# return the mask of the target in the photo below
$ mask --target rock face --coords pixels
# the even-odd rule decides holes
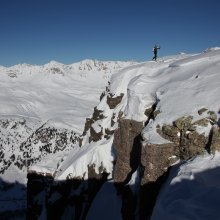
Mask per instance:
[[[121,101],[124,95],[125,94],[121,93],[120,96],[114,97],[113,96],[110,92],[107,97],[107,103],[110,109],[114,109]]]
[[[220,130],[219,126],[215,125],[212,127],[212,131],[211,129],[209,139],[208,146],[208,150],[213,153],[217,150],[219,151],[220,149]]]
[[[144,170],[143,177],[141,181],[141,185],[143,185],[149,183],[154,182],[167,171],[170,166],[170,165],[174,163],[177,157],[175,155],[173,158],[173,155],[178,154],[178,147],[173,144],[166,144],[162,146],[153,144],[149,144],[142,146],[141,158],[141,162],[145,169]]]
[[[130,179],[132,173],[138,168],[139,164],[140,166],[141,152],[140,133],[144,126],[142,122],[138,122],[133,120],[121,118],[120,120],[119,118],[119,126],[117,130],[115,131],[114,136],[114,146],[116,150],[116,160],[114,176],[114,181],[118,183],[122,183],[126,184]]]
[[[141,166],[140,162],[141,158],[141,150],[140,133],[143,128],[144,124],[143,123],[128,119],[120,118],[118,124],[119,122],[119,126],[114,135],[114,147],[116,151],[116,160],[114,174],[114,179],[115,185],[119,195],[121,196],[122,203],[121,214],[124,219],[135,219],[135,210],[137,203],[137,196],[133,193],[128,185],[127,185],[130,180],[133,173],[137,170],[139,166]]]
[[[143,123],[123,118],[119,119],[119,125],[114,134],[114,146],[116,150],[116,159],[114,173],[114,179],[116,187],[122,199],[122,213],[123,219],[149,219],[156,201],[156,198],[161,186],[168,176],[170,166],[178,160],[186,160],[203,153],[206,151],[213,152],[219,150],[220,142],[219,136],[220,132],[219,126],[217,124],[217,117],[213,112],[208,116],[194,122],[192,116],[178,118],[170,125],[163,124],[162,126],[158,125],[157,130],[159,135],[169,141],[169,143],[163,144],[154,144],[142,142],[141,133],[143,127]],[[139,170],[141,178],[139,188],[139,192],[133,193],[127,185],[131,178],[132,173],[136,170]],[[145,125],[152,119],[154,120],[159,113],[154,106],[144,112],[149,117]],[[197,126],[210,127],[209,135],[197,132]],[[140,217],[135,216],[135,211],[139,210]]]

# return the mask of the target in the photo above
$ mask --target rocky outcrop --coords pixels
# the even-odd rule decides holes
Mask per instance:
[[[216,141],[213,141],[213,132],[215,137],[218,143],[218,131],[219,129],[217,123],[217,115],[212,113],[211,115],[198,120],[193,122],[193,117],[191,116],[186,117],[182,117],[174,121],[172,125],[162,125],[162,129],[158,125],[157,131],[161,136],[175,144],[179,146],[179,155],[174,155],[178,158],[185,160],[197,155],[201,154],[207,150],[208,152],[212,151],[209,149],[213,148],[213,145]],[[205,128],[210,131],[208,136],[203,133],[198,133],[197,126]],[[210,130],[208,127],[209,125],[211,128]],[[214,147],[214,148],[218,149],[218,147]]]
[[[129,179],[130,181],[131,174],[138,168],[139,164],[140,166],[141,152],[140,133],[144,126],[142,122],[138,122],[133,120],[121,118],[120,120],[119,118],[119,126],[117,130],[115,131],[114,136],[114,147],[116,150],[116,161],[114,173],[114,181],[118,183],[126,183]]]
[[[118,193],[121,197],[122,202],[121,213],[123,219],[135,219],[135,211],[137,204],[138,199],[137,195],[133,193],[128,184],[131,178],[133,173],[141,166],[140,162],[141,158],[141,141],[140,143],[141,138],[140,133],[143,128],[144,124],[142,122],[138,122],[130,119],[120,118],[118,122],[118,129],[115,130],[114,137],[114,147],[116,151],[116,160],[114,172],[114,182]]]
[[[217,117],[215,113],[206,109],[198,111],[198,116],[206,113],[208,114],[201,119],[195,121],[192,116],[184,116],[177,119],[170,124],[157,125],[157,133],[169,142],[165,144],[152,144],[148,142],[142,142],[141,131],[143,127],[143,123],[124,118],[120,118],[118,122],[119,125],[114,134],[114,147],[116,150],[116,159],[114,173],[114,179],[116,187],[122,199],[122,213],[123,219],[149,219],[155,203],[157,195],[161,186],[168,176],[169,170],[172,164],[179,160],[186,160],[203,153],[206,151],[213,152],[220,148],[220,130],[217,124]],[[141,178],[139,189],[139,195],[133,193],[127,184],[128,184],[135,170],[139,170]],[[147,125],[151,118],[153,121],[161,111],[156,109],[156,104],[145,111],[145,114],[148,118],[144,125]],[[198,131],[197,127],[203,127],[206,131],[209,130],[209,135]],[[138,218],[134,215],[137,210],[140,215]],[[139,196],[139,203],[137,199]]]
[[[110,109],[114,109],[121,101],[124,95],[122,92],[119,96],[114,97],[114,95],[110,93],[109,93],[107,97],[107,103]]]
[[[170,166],[176,161],[178,157],[175,155],[179,155],[179,150],[177,145],[173,144],[164,144],[163,146],[154,144],[147,144],[143,146],[142,145],[141,158],[141,163],[144,168],[143,176],[141,181],[141,185],[143,185],[147,184],[151,182],[154,182],[167,171]]]
[[[48,71],[46,72],[53,74],[60,74],[64,76],[64,73],[62,69],[58,67],[51,67],[45,70]]]
[[[101,140],[101,139],[103,135],[103,131],[102,127],[98,133],[93,127],[94,123],[97,121],[104,119],[105,117],[102,110],[97,109],[97,107],[95,107],[92,115],[91,118],[86,118],[86,120],[83,133],[81,136],[79,140],[79,144],[80,148],[82,145],[83,139],[86,135],[88,131],[89,133],[89,143],[93,141],[93,142],[97,142],[97,141]]]
[[[89,143],[93,141],[94,142],[99,142],[97,141],[101,140],[103,134],[102,129],[100,132],[96,132],[94,128],[91,126],[90,131]]]
[[[212,128],[212,130],[210,132],[209,140],[208,145],[208,149],[211,153],[215,153],[216,150],[220,151],[220,127],[216,125],[215,124]]]

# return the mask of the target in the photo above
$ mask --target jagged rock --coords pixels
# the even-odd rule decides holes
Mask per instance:
[[[173,123],[175,127],[176,127],[180,130],[179,131],[196,130],[195,129],[192,125],[192,122],[193,118],[194,117],[190,116],[187,117],[184,116],[174,121],[174,123]]]
[[[99,170],[99,173],[96,172],[95,168],[95,164],[91,164],[93,165],[88,165],[88,179],[95,179],[99,180],[103,177],[103,173],[106,173],[107,175],[105,168],[101,165],[98,170]]]
[[[132,175],[138,168],[141,164],[140,165],[141,159],[141,137],[140,133],[144,126],[143,122],[139,122],[129,119],[119,118],[119,126],[116,130],[114,134],[114,141],[113,145],[116,150],[116,156],[115,167],[113,175],[115,185],[119,195],[121,196],[122,203],[121,212],[123,219],[134,219],[137,202],[137,195],[135,195],[127,184],[130,180]]]
[[[121,101],[124,95],[122,92],[120,95],[121,96],[113,97],[114,96],[110,93],[107,97],[107,103],[110,109],[114,109]]]
[[[101,131],[97,133],[91,125],[90,131],[89,144],[91,141],[96,142],[100,140],[101,140],[103,133],[102,128]]]
[[[178,143],[179,139],[178,138],[178,134],[179,130],[175,127],[171,125],[164,125],[163,124],[162,129],[160,129],[160,125],[157,129],[157,132],[163,137],[166,139],[167,139],[175,143]]]
[[[102,100],[105,95],[105,92],[102,92],[100,96],[100,102]]]
[[[152,107],[147,109],[146,109],[144,113],[148,118],[149,118],[152,113],[153,109]]]
[[[117,130],[115,131],[114,136],[114,146],[117,152],[115,168],[114,173],[114,181],[118,183],[122,183],[125,182],[129,174],[130,173],[135,171],[140,163],[141,152],[140,139],[140,133],[143,128],[143,123],[128,119],[120,118],[118,124],[119,122],[119,126]]]
[[[96,121],[104,118],[104,115],[102,113],[103,111],[102,110],[98,110],[96,106],[94,109],[94,111],[92,117],[93,121]]]
[[[144,167],[144,171],[143,176],[141,180],[140,195],[140,219],[150,219],[151,213],[155,204],[157,195],[163,183],[166,179],[168,175],[169,167],[175,162],[179,159],[185,160],[204,152],[208,142],[208,138],[203,134],[197,134],[195,126],[199,124],[201,125],[203,121],[199,121],[192,123],[193,118],[190,116],[188,117],[182,117],[176,120],[170,125],[162,125],[162,129],[160,125],[157,125],[157,132],[164,138],[172,142],[171,143],[158,145],[156,144],[145,144],[142,146],[141,159],[141,163]]]
[[[200,115],[209,110],[207,108],[203,108],[199,110],[198,111],[199,116]]]
[[[114,130],[105,129],[105,133],[104,138],[108,139],[107,140],[114,134]]]
[[[90,133],[91,135],[89,139],[89,142],[93,141],[96,142],[101,139],[102,134],[103,135],[102,131],[101,131],[97,133],[92,126],[94,122],[98,121],[99,120],[104,119],[105,117],[102,113],[103,111],[102,110],[98,110],[96,106],[94,109],[94,111],[92,117],[93,118],[86,118],[85,126],[84,127],[83,136],[85,136],[88,130],[89,131],[90,129]],[[83,137],[80,141],[79,145],[82,146]]]
[[[84,128],[83,135],[86,135],[86,133],[90,128],[91,126],[94,122],[94,120],[89,118],[86,118],[86,120]]]
[[[208,137],[207,137],[202,134],[198,134],[196,131],[187,134],[185,134],[181,137],[180,148],[180,158],[184,159],[188,159],[201,154],[205,152],[206,150],[205,148],[208,141]]]
[[[210,151],[213,153],[215,153],[216,150],[220,150],[220,128],[216,125],[212,127],[211,139],[210,146]]]
[[[197,125],[205,127],[207,127],[209,123],[209,120],[207,118],[203,118],[203,119],[198,120],[193,123],[193,125]]]
[[[197,134],[195,126],[198,125],[209,125],[206,123],[208,123],[207,119],[202,119],[192,123],[192,118],[191,116],[187,117],[182,117],[178,119],[173,122],[173,125],[163,125],[161,130],[159,126],[156,131],[163,137],[168,140],[172,142],[177,146],[179,147],[179,152],[178,157],[185,160],[202,153],[205,151],[205,148],[208,141],[208,137],[207,137],[203,134]]]
[[[161,176],[166,172],[170,165],[174,163],[175,161],[179,159],[179,150],[177,145],[175,144],[167,144],[159,145],[151,144],[147,144],[143,146],[142,145],[141,158],[141,162],[144,167],[144,172],[143,177],[141,181],[141,186],[150,182],[154,182]]]

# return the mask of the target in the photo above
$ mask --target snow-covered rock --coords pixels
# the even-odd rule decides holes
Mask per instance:
[[[218,119],[219,109],[218,99],[220,74],[219,75],[220,50],[216,49],[208,52],[195,55],[179,55],[162,59],[158,62],[149,62],[133,65],[125,68],[112,76],[109,88],[107,90],[97,109],[103,112],[104,118],[97,120],[91,120],[90,123],[92,129],[94,123],[98,123],[103,131],[101,140],[96,143],[101,146],[106,140],[104,137],[106,129],[113,130],[117,129],[117,124],[113,126],[110,123],[113,117],[116,118],[116,123],[119,117],[119,113],[123,115],[123,118],[133,120],[144,123],[151,118],[144,112],[155,104],[154,114],[156,113],[148,123],[142,132],[143,142],[143,146],[147,144],[154,144],[158,145],[171,143],[170,139],[166,138],[158,132],[159,126],[172,125],[183,117],[190,116],[193,128],[197,129],[199,133],[209,134],[212,125],[217,123]],[[82,143],[84,143],[90,152],[90,148],[88,144],[91,130],[87,127],[87,135],[84,135]],[[188,135],[193,132],[187,126],[184,131]],[[117,103],[113,107],[109,106],[110,100]],[[197,113],[205,107],[208,109],[202,114]],[[207,120],[204,125],[199,124],[203,120]],[[82,170],[81,177],[88,171]],[[83,145],[81,151],[85,151]],[[74,166],[72,162],[69,167]],[[91,142],[91,147],[95,144]],[[177,131],[176,138],[179,135]],[[119,101],[116,101],[119,96]],[[203,128],[201,131],[201,125]]]

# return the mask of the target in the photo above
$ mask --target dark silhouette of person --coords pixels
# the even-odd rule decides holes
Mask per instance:
[[[155,45],[153,48],[153,50],[154,56],[152,60],[158,61],[157,60],[157,52],[159,48],[160,50],[160,46]]]

